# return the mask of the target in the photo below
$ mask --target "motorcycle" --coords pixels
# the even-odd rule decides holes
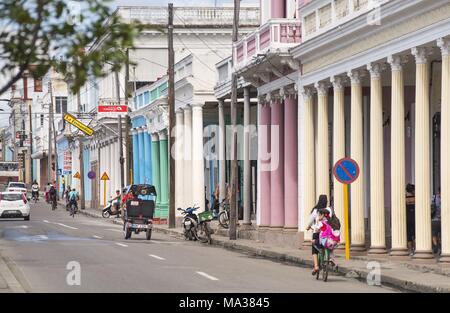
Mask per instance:
[[[209,223],[213,218],[212,212],[208,211],[202,212],[198,214],[193,213],[200,208],[193,206],[195,207],[190,207],[184,210],[180,208],[177,209],[184,215],[182,223],[184,234],[186,240],[197,240],[203,243],[211,244],[211,229]]]
[[[107,204],[102,211],[102,217],[104,218],[108,218],[111,216],[115,216],[120,217],[120,211],[119,209],[115,210],[113,210],[113,205],[115,204],[114,202],[119,200],[109,200]]]

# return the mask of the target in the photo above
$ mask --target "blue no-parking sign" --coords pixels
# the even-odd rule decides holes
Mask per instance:
[[[354,182],[358,177],[360,172],[359,166],[358,166],[357,162],[350,158],[344,158],[338,161],[337,161],[333,169],[333,173],[336,179],[340,182],[344,184],[350,184]]]

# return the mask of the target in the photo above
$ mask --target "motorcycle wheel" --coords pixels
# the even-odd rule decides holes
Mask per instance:
[[[125,239],[127,240],[131,238],[132,233],[131,229],[127,228],[125,232]]]
[[[150,240],[151,239],[152,231],[151,229],[148,229],[146,233],[146,240]]]
[[[109,218],[110,217],[110,213],[108,211],[104,211],[103,213],[102,211],[102,217],[105,218]]]
[[[199,225],[199,228],[196,233],[195,233],[198,240],[203,243],[210,243],[211,241],[210,233],[208,225],[209,224],[204,222]]]

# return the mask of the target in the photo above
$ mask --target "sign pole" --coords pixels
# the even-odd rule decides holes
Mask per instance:
[[[350,259],[350,251],[349,230],[349,217],[348,196],[348,184],[343,184],[344,192],[344,212],[345,240],[345,259],[348,260]]]
[[[104,180],[104,204],[106,207],[106,196],[107,186],[106,185],[107,181],[105,180]]]

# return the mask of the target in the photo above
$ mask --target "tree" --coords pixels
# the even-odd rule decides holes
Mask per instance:
[[[51,67],[64,75],[66,79],[71,81],[70,87],[75,94],[85,84],[89,76],[102,77],[108,75],[107,68],[111,71],[118,71],[127,61],[125,50],[132,47],[134,39],[144,26],[137,23],[122,23],[119,15],[113,14],[110,4],[110,0],[85,0],[81,1],[53,0],[2,0],[0,4],[0,76],[7,77],[6,81],[0,85],[0,95],[7,91],[13,85],[26,73],[35,78],[41,78]],[[84,50],[88,47],[93,47],[87,54]],[[105,62],[113,66],[104,67]]]

